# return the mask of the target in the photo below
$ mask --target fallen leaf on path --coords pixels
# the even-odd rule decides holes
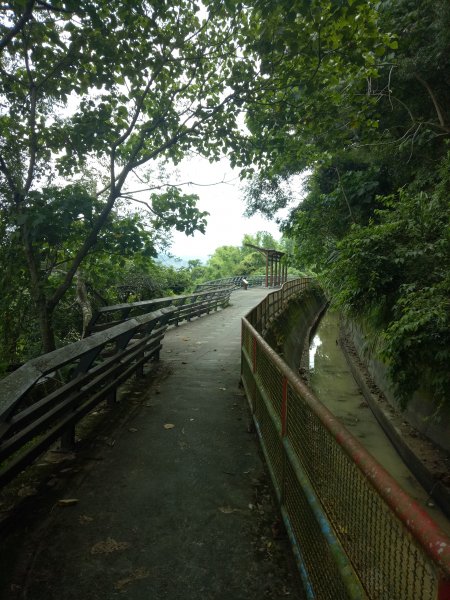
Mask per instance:
[[[123,550],[129,547],[131,545],[127,542],[118,542],[112,538],[108,538],[105,540],[97,543],[91,547],[90,554],[108,554],[117,551]]]
[[[114,588],[118,591],[122,591],[126,586],[135,581],[147,578],[150,574],[148,570],[141,568],[132,572],[129,577],[119,580],[114,584]]]
[[[167,423],[163,425],[166,430],[175,428],[175,425],[171,423]]]
[[[233,508],[228,506],[221,506],[223,507],[218,507],[218,510],[224,514],[231,514],[235,512],[240,512],[240,509]]]
[[[340,532],[340,533],[344,534],[348,534],[348,529],[342,526],[338,525],[338,529]]]
[[[78,503],[79,501],[80,500],[75,498],[71,498],[69,499],[61,499],[58,501],[58,505],[62,507],[65,507],[74,505]]]
[[[75,453],[71,452],[65,452],[57,450],[51,450],[45,457],[45,462],[50,463],[59,463],[64,461],[75,460]]]

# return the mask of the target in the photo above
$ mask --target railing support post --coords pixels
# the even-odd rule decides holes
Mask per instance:
[[[282,435],[283,437],[287,435],[287,407],[288,385],[287,377],[283,377],[282,386],[282,400],[281,415],[281,419]]]
[[[286,377],[287,376],[283,376],[282,383],[282,394],[281,417],[281,432],[282,440],[286,437],[287,433],[287,414],[288,406],[287,408],[288,392],[288,381]],[[286,464],[287,460],[285,448],[284,444],[282,444],[282,467],[281,484],[280,488],[281,496],[280,498],[281,504],[284,504],[285,498],[286,474]]]
[[[141,362],[137,367],[135,373],[136,379],[143,378],[144,376],[144,362]],[[143,359],[143,354],[142,357]]]
[[[115,388],[107,395],[106,399],[106,403],[109,408],[111,408],[116,404],[117,400],[117,389]]]
[[[61,436],[60,441],[60,450],[63,452],[70,452],[74,450],[75,446],[75,425],[72,425],[65,430]]]

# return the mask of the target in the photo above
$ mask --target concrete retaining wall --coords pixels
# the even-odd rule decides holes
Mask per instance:
[[[283,359],[290,368],[297,372],[300,366],[305,344],[309,343],[310,334],[327,305],[327,300],[322,291],[318,288],[307,289],[299,298],[290,302],[281,316],[274,320],[265,336],[267,342]]]
[[[435,444],[450,453],[450,407],[445,407],[438,411],[431,395],[423,390],[418,390],[412,397],[403,413],[403,418]],[[383,393],[388,401],[396,410],[400,410],[387,374],[387,366],[370,354],[362,329],[354,323],[346,323],[346,329],[351,337],[361,360],[366,366],[375,383]]]
[[[310,336],[327,304],[325,296],[319,288],[315,288],[306,291],[299,299],[290,302],[281,316],[274,320],[264,338],[293,370],[297,371],[301,365],[303,353]],[[445,451],[450,453],[450,407],[446,407],[438,411],[432,397],[426,391],[420,390],[414,394],[402,416],[409,423],[433,443]],[[392,387],[387,374],[387,367],[370,353],[362,329],[354,323],[347,323],[346,328],[353,342],[361,360],[366,366],[375,383],[395,410],[400,411],[399,405],[395,398]]]

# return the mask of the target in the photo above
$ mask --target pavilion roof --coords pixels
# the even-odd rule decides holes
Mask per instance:
[[[282,252],[278,250],[259,247],[255,245],[248,243],[243,244],[248,247],[250,247],[264,254],[268,257],[278,259],[282,258],[285,254],[285,252]]]

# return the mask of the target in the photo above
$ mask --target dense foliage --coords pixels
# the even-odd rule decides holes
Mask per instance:
[[[235,99],[241,94],[249,68],[238,49],[245,20],[238,10],[226,9],[219,0],[196,2],[181,0],[174,3],[127,0],[14,0],[0,4],[0,215],[21,259],[29,296],[39,323],[43,351],[55,348],[54,316],[59,304],[73,291],[77,276],[90,254],[97,251],[116,205],[135,198],[151,212],[151,229],[175,227],[189,234],[204,227],[204,215],[195,208],[195,197],[161,187],[161,181],[152,177],[159,161],[177,163],[191,150],[214,159],[229,145],[229,138],[238,127],[236,120],[239,109]],[[55,262],[48,237],[50,230],[69,237]],[[63,277],[55,278],[56,264]],[[47,233],[41,236],[43,225]]]
[[[361,14],[359,2],[314,3],[317,12],[300,11],[286,25],[289,31],[311,19],[310,27],[316,27],[315,43],[300,56],[301,70],[293,60],[280,60],[281,48],[264,49],[265,68],[277,71],[280,80],[296,82],[297,95],[274,95],[271,109],[255,107],[248,120],[263,151],[259,171],[247,195],[250,212],[272,213],[289,199],[284,189],[273,195],[275,202],[268,201],[264,191],[270,186],[277,190],[293,174],[307,166],[312,169],[303,200],[293,211],[283,227],[295,244],[297,266],[315,268],[339,308],[362,323],[378,354],[386,361],[399,398],[404,405],[420,385],[432,391],[438,406],[450,400],[450,303],[449,296],[450,240],[449,235],[450,157],[448,153],[450,130],[450,5],[444,0],[383,0],[374,7],[367,2]],[[315,51],[318,71],[313,78],[303,62]],[[381,35],[371,48],[366,34],[374,27]],[[336,29],[331,39],[323,40],[328,27]],[[256,128],[265,133],[263,140],[256,134]],[[336,23],[329,12],[339,16]]]
[[[129,301],[141,300],[183,292],[191,285],[190,275],[185,270],[162,266],[155,261],[156,247],[161,245],[161,241],[139,214],[112,211],[98,238],[95,249],[88,254],[77,272],[70,293],[65,295],[54,310],[52,323],[56,344],[60,346],[79,339],[92,311],[98,306]],[[0,284],[3,291],[0,300],[0,374],[41,353],[42,343],[38,317],[31,293],[25,257],[16,231],[7,229],[4,224],[0,243]],[[96,199],[85,197],[85,214],[78,199],[72,203],[67,189],[61,197],[57,189],[47,190],[45,198],[40,199],[39,221],[32,228],[34,239],[38,240],[40,265],[48,294],[54,293],[66,275],[66,260],[88,228],[97,204]],[[47,211],[51,212],[51,217],[46,221]],[[71,215],[71,206],[75,212]]]
[[[157,170],[194,152],[215,160],[225,153],[251,182],[247,189],[248,211],[272,215],[292,198],[286,183],[305,168],[312,170],[305,197],[285,224],[298,268],[314,268],[342,309],[363,322],[390,368],[393,380],[403,400],[421,384],[431,388],[439,403],[448,401],[448,286],[448,254],[450,95],[450,5],[447,0],[252,0],[151,2],[144,0],[13,0],[0,4],[0,250],[2,362],[13,363],[42,350],[48,350],[83,331],[70,316],[75,308],[87,319],[92,301],[139,298],[159,292],[179,291],[191,280],[256,272],[263,267],[263,257],[250,248],[219,248],[205,267],[195,261],[178,273],[155,266],[154,257],[173,227],[190,234],[204,230],[206,215],[196,208],[196,198],[163,184]],[[131,208],[134,199],[145,213]],[[272,245],[261,239],[255,245]]]
[[[214,253],[209,257],[203,276],[205,280],[212,280],[227,277],[242,275],[262,274],[265,273],[265,256],[251,246],[256,246],[260,248],[281,249],[280,243],[274,240],[272,236],[266,232],[258,232],[255,236],[245,235],[240,246],[222,246],[216,249]]]

